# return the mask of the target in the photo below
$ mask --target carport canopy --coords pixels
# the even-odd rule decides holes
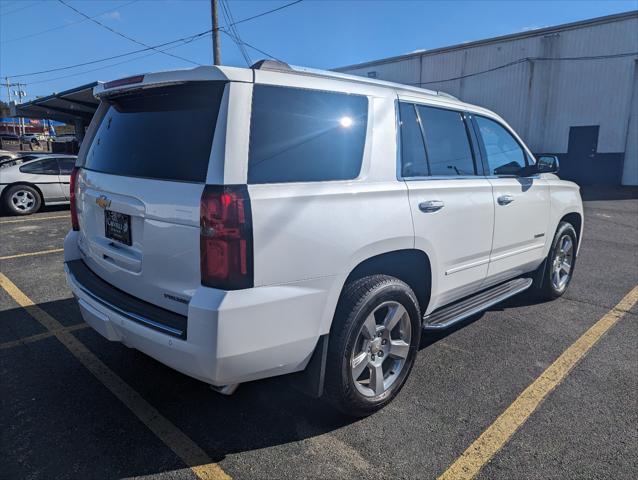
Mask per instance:
[[[83,137],[85,128],[89,123],[100,103],[93,95],[93,89],[101,82],[93,82],[78,87],[20,104],[11,104],[11,115],[15,117],[21,117],[35,119],[49,119],[75,125],[76,133],[80,139]]]

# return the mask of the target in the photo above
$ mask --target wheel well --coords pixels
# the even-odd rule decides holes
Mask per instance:
[[[9,189],[14,186],[19,185],[23,185],[28,186],[36,190],[40,196],[41,206],[45,206],[45,200],[41,190],[40,189],[37,185],[29,183],[29,182],[18,181],[11,184],[7,185],[6,186],[2,193],[2,199],[4,200],[5,196],[6,196]]]
[[[578,241],[580,241],[582,222],[582,218],[580,214],[575,212],[572,212],[562,217],[560,221],[570,223],[574,228],[576,232]]]
[[[406,249],[388,252],[368,258],[355,267],[346,279],[346,284],[363,277],[375,274],[383,274],[395,277],[406,283],[416,294],[422,313],[426,309],[430,299],[431,281],[431,268],[429,258],[423,251],[414,249]]]

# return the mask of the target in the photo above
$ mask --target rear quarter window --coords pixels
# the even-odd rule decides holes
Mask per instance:
[[[26,173],[48,175],[59,175],[59,169],[57,159],[53,158],[48,159],[33,161],[22,166],[19,169],[21,172]]]
[[[248,172],[248,183],[255,184],[293,182],[308,182],[355,179],[360,173],[366,136],[368,109],[368,97],[342,93],[263,85],[255,85],[253,91]]]
[[[205,182],[214,132],[225,84],[221,82],[193,82],[186,84],[137,90],[107,99],[108,107],[92,140],[84,165],[86,169],[117,175],[179,181]]]

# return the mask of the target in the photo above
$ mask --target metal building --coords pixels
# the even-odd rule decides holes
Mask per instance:
[[[524,139],[535,153],[556,154],[561,162],[561,177],[571,179],[581,184],[638,185],[638,10],[583,21],[398,56],[335,69],[337,71],[408,84],[447,92],[465,101],[487,107],[505,118]]]

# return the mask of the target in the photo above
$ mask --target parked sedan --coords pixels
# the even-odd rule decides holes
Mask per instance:
[[[0,168],[0,201],[7,212],[17,215],[26,215],[37,212],[44,205],[55,205],[69,203],[70,194],[69,190],[70,174],[75,164],[76,156],[66,155],[42,155],[28,161]]]

